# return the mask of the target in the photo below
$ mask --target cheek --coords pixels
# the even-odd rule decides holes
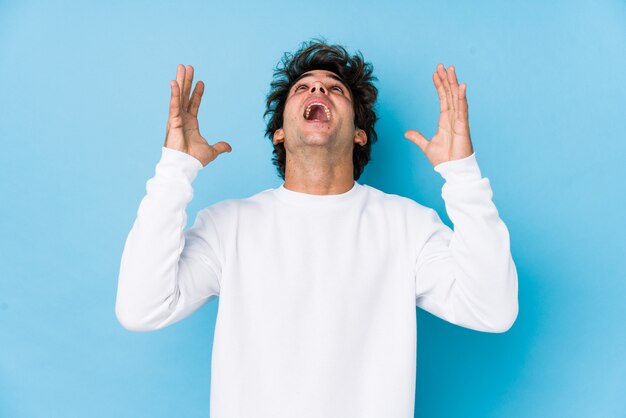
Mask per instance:
[[[293,120],[297,119],[297,107],[294,105],[288,102],[285,107],[284,111],[284,115],[286,119]]]
[[[347,105],[345,113],[346,117],[346,124],[351,126],[355,126],[355,114],[353,109],[351,105]]]

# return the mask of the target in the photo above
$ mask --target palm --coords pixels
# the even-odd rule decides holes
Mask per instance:
[[[474,153],[470,137],[468,118],[468,109],[465,84],[458,85],[454,67],[450,65],[447,70],[440,63],[432,77],[440,99],[440,115],[437,132],[429,142],[422,134],[415,130],[406,130],[405,137],[419,146],[433,166],[448,161],[464,158]]]
[[[175,149],[186,153],[196,158],[205,166],[216,158],[220,153],[232,151],[232,147],[227,143],[222,141],[210,146],[200,133],[197,115],[205,84],[201,81],[197,81],[192,97],[189,96],[193,79],[193,66],[178,65],[176,81],[171,81],[171,91],[170,108],[166,132],[165,147]]]

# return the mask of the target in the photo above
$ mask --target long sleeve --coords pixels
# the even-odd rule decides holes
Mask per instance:
[[[482,177],[474,154],[465,158],[441,163],[433,168],[446,180],[441,190],[448,215],[454,225],[454,231],[442,222],[436,211],[432,209],[428,210],[432,231],[420,252],[415,266],[416,288],[416,305],[421,308],[451,323],[471,329],[488,332],[505,332],[514,324],[518,313],[518,280],[516,268],[511,254],[508,229],[500,217],[492,199],[493,194],[489,180]]]
[[[192,183],[203,166],[196,158],[182,152],[162,147],[161,159],[156,166],[154,176],[146,182],[146,194],[140,203],[136,218],[125,244],[121,259],[115,310],[118,321],[127,329],[133,331],[148,331],[162,328],[186,317],[206,303],[213,296],[219,295],[221,271],[219,238],[208,208],[199,212],[192,227],[184,231],[187,222],[186,207],[193,197]]]

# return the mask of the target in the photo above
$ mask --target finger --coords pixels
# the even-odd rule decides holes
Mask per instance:
[[[427,145],[428,147],[429,142],[421,133],[415,130],[407,130],[404,135],[404,137],[410,140],[420,147],[420,149],[424,152],[425,152]]]
[[[171,91],[170,105],[169,112],[168,121],[171,122],[174,118],[178,118],[180,115],[180,98],[179,85],[177,81],[172,80],[170,81]],[[168,123],[168,127],[169,127],[169,123]]]
[[[468,121],[468,105],[466,91],[467,87],[465,83],[462,83],[459,88],[458,105],[458,115],[457,119],[467,123]]]
[[[177,68],[176,81],[178,85],[179,104],[182,104],[182,97],[183,85],[185,73],[185,69],[183,65],[179,64]]]
[[[193,75],[194,71],[192,65],[187,65],[185,71],[185,75],[182,96],[183,94],[182,107],[187,112],[190,98],[189,97],[192,84],[193,80]]]
[[[447,99],[444,87],[438,74],[435,72],[432,77],[440,100],[440,112],[442,112],[448,109]]]
[[[458,110],[458,92],[459,88],[455,69],[452,65],[448,67],[447,74],[451,90],[453,107]]]
[[[443,64],[439,64],[437,67],[437,72],[443,85],[447,100],[447,110],[451,110],[453,105],[452,102],[452,97],[448,80],[447,72]]]
[[[197,81],[189,106],[189,114],[195,117],[197,117],[198,110],[200,105],[202,96],[204,89],[204,83],[201,81]]]
[[[228,143],[224,141],[221,141],[211,146],[217,151],[218,155],[223,153],[226,152],[231,152],[232,148]]]

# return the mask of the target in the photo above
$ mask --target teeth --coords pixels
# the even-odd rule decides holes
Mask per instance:
[[[330,112],[326,105],[320,102],[313,102],[315,103],[311,103],[307,108],[305,112],[305,119],[308,119],[311,109],[314,105],[318,105],[322,106],[326,114],[327,118],[327,120],[330,120]]]

